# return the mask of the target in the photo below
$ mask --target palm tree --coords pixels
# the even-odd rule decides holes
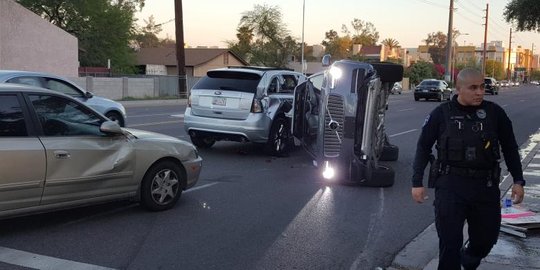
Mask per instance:
[[[400,47],[399,43],[396,39],[390,38],[386,38],[380,43],[385,46],[386,51],[386,55],[389,55],[392,51],[393,53],[393,49]]]

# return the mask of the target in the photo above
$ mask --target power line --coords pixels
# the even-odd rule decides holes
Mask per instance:
[[[472,5],[476,8],[480,10],[484,9],[483,8],[476,5],[475,3],[477,0],[471,0],[467,1],[467,2]],[[458,3],[462,2],[460,1],[462,0],[458,1]]]
[[[415,0],[429,5],[430,5],[440,8],[444,9],[448,9],[448,7],[444,5],[429,1],[430,0]]]
[[[458,4],[461,8],[462,9],[466,11],[476,17],[482,17],[483,15],[478,14],[480,13],[476,13],[467,8],[461,4],[460,3],[459,1],[457,2]],[[458,10],[459,12],[459,9]]]

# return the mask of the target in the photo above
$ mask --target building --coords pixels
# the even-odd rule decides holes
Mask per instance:
[[[228,49],[218,48],[185,48],[185,63],[186,75],[189,77],[201,77],[205,76],[208,70],[231,66],[247,66],[248,63]],[[141,48],[136,54],[136,64],[141,69],[142,73],[150,75],[178,75],[177,67],[176,48],[170,47],[160,47],[158,48]]]
[[[46,72],[68,77],[74,77],[78,76],[78,42],[77,38],[54,25],[35,14],[14,1],[10,0],[0,0],[0,69],[7,69]]]

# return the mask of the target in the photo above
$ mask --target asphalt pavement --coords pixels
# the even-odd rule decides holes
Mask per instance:
[[[497,243],[488,256],[482,262],[478,270],[525,270],[540,269],[540,229],[527,231],[526,238],[523,238],[501,232]],[[438,239],[435,225],[432,224],[422,232],[398,253],[391,266],[388,270],[404,269],[411,270],[430,270],[437,269],[438,261]],[[536,134],[532,135],[527,142],[522,145],[520,149],[525,178],[527,182],[525,189],[525,196],[522,206],[534,212],[540,213],[540,129]],[[501,198],[505,197],[510,197],[510,192],[504,194],[504,191],[508,190],[513,180],[511,176],[507,174],[500,183],[501,193]],[[466,229],[464,231],[465,240],[467,238]],[[501,164],[504,170],[504,164]]]

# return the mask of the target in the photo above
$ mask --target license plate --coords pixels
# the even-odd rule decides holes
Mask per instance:
[[[423,92],[428,92],[428,90],[423,90]]]
[[[226,98],[222,97],[213,97],[212,104],[218,106],[226,106]]]

